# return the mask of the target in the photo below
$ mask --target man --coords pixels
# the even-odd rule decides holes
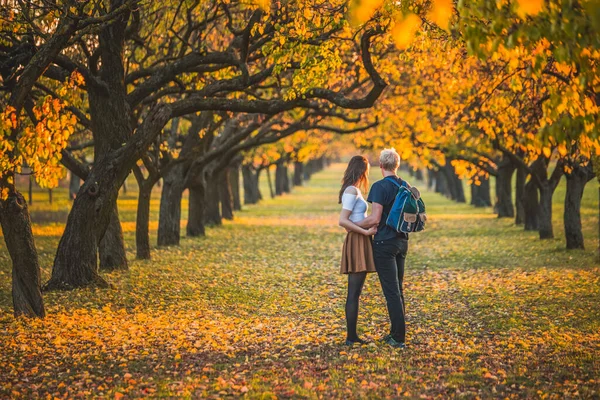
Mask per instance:
[[[384,294],[391,323],[390,334],[383,338],[384,342],[395,348],[405,348],[405,315],[404,300],[402,288],[403,283],[405,260],[408,248],[408,234],[397,232],[385,224],[398,192],[398,187],[388,179],[395,179],[399,184],[403,181],[397,176],[396,172],[400,164],[400,157],[394,148],[383,150],[380,155],[380,168],[384,179],[374,183],[369,192],[367,201],[372,203],[371,215],[361,221],[358,225],[366,229],[377,224],[377,231],[373,240],[373,250],[375,266]]]

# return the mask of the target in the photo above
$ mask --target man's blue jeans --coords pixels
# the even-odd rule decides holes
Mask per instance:
[[[405,261],[408,248],[408,241],[404,239],[396,238],[380,241],[373,241],[373,249],[375,265],[386,301],[391,323],[391,329],[390,334],[398,342],[404,343],[406,334],[404,297],[402,288],[403,284]]]

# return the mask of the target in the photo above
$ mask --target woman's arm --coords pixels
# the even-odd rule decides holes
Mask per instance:
[[[351,221],[349,218],[351,214],[351,210],[342,209],[339,220],[339,225],[343,227],[348,231],[359,233],[363,235],[369,236],[375,234],[377,231],[376,227],[371,227],[368,229],[363,228]]]

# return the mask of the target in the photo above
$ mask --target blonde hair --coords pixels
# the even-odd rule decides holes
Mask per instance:
[[[383,169],[389,171],[395,172],[399,168],[400,164],[400,156],[393,147],[389,149],[385,149],[381,151],[380,156],[380,164]]]

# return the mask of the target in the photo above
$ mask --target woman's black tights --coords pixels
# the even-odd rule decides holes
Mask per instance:
[[[362,272],[358,273],[348,273],[348,292],[345,309],[347,325],[347,340],[352,341],[358,341],[359,339],[357,333],[357,324],[359,304],[359,298],[366,278],[367,272]]]

